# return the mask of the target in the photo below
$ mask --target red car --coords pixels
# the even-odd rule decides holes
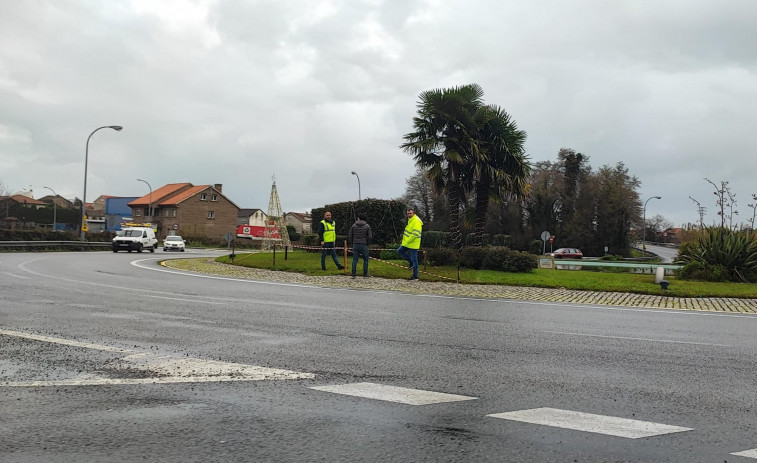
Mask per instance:
[[[574,248],[559,248],[553,252],[547,254],[556,258],[561,258],[582,259],[583,255],[580,249]]]

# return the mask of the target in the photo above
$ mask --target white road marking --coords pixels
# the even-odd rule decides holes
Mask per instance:
[[[127,353],[131,353],[136,351],[126,349],[122,349],[103,345],[81,342],[58,338],[31,334],[21,332],[5,330],[0,329],[0,335],[4,335],[50,343],[59,344],[96,350],[116,352]]]
[[[757,459],[757,449],[749,449],[751,450],[747,450],[739,452],[731,453],[730,455],[746,457],[747,458]]]
[[[487,415],[491,417],[542,425],[596,433],[634,439],[692,430],[691,428],[687,428],[656,423],[622,418],[549,408],[539,408],[534,409]]]
[[[236,363],[145,353],[96,344],[80,342],[7,330],[0,330],[0,335],[4,335],[45,342],[97,350],[131,354],[110,364],[110,370],[115,376],[120,371],[134,372],[139,371],[150,377],[130,378],[109,378],[91,374],[74,379],[42,381],[12,381],[0,382],[0,387],[29,387],[107,385],[157,384],[176,383],[243,381],[309,379],[315,379],[315,374]]]
[[[1,272],[4,274],[13,277],[23,279],[29,279],[29,278],[24,276],[18,275],[12,273],[6,272]]]
[[[321,391],[379,400],[399,403],[411,405],[423,405],[471,400],[478,399],[473,397],[406,388],[365,382],[366,383],[358,383],[339,385],[309,387],[312,389]]]
[[[547,333],[558,334],[573,336],[591,337],[626,340],[653,342],[668,343],[679,344],[696,345],[716,347],[732,347],[728,345],[709,343],[693,342],[670,340],[643,338],[616,336],[602,335],[588,334],[572,332],[550,331],[543,331]]]

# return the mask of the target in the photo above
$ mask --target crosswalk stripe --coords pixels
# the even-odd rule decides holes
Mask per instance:
[[[310,388],[315,390],[372,399],[412,405],[424,405],[440,403],[473,400],[478,398],[473,397],[414,389],[365,382],[340,385],[316,386]]]
[[[692,430],[691,428],[687,428],[656,423],[573,411],[548,408],[539,408],[534,409],[486,415],[491,417],[536,424],[615,436],[634,439]]]
[[[730,455],[746,457],[747,458],[757,459],[757,447],[756,449],[752,449],[739,452],[731,453]]]

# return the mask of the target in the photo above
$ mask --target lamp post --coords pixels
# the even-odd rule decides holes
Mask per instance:
[[[359,193],[359,200],[361,200],[360,183],[360,179],[358,174],[354,171],[350,172],[357,177]]]
[[[149,188],[150,193],[149,194],[149,203],[148,208],[149,220],[152,225],[152,189],[150,184],[145,180],[141,179],[137,179],[137,181],[143,182],[147,184]]]
[[[646,257],[646,245],[645,241],[646,225],[646,218],[645,220],[646,209],[647,203],[652,199],[661,199],[661,196],[654,196],[647,199],[644,204],[643,213],[643,236],[642,245],[643,253],[643,257]]]
[[[53,203],[54,207],[53,229],[53,231],[57,231],[56,222],[57,224],[57,205],[55,201],[56,197],[57,199],[57,194],[52,188],[44,186],[43,188],[46,189],[50,190],[54,195]]]
[[[88,156],[88,148],[89,142],[94,133],[100,130],[105,128],[109,128],[120,132],[124,128],[121,126],[103,126],[96,129],[91,133],[87,139],[85,151],[85,163],[84,182],[84,186],[81,209],[81,228],[80,239],[83,243],[85,240],[85,230],[86,226],[85,221],[86,195],[87,178]]]

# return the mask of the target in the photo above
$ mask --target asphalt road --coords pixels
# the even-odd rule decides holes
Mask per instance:
[[[73,462],[422,461],[591,462],[745,462],[757,460],[756,316],[746,315],[468,299],[314,287],[205,277],[166,269],[156,264],[165,254],[103,253],[0,253],[0,462]]]

